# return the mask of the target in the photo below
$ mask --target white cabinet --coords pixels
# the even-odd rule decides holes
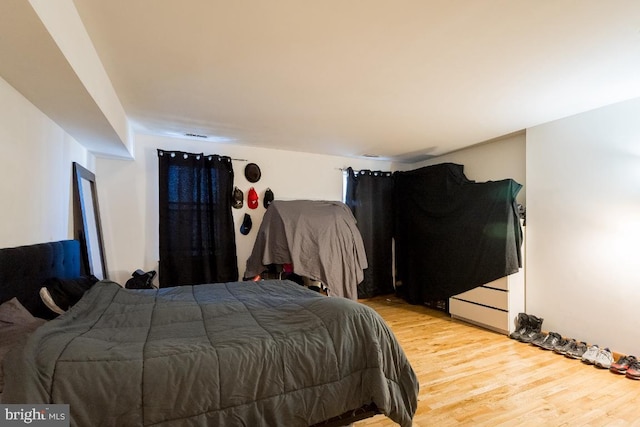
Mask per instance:
[[[508,334],[514,331],[517,314],[525,310],[525,292],[524,269],[520,269],[517,273],[501,278],[471,290],[454,296],[449,299],[449,311],[452,317],[503,333]]]
[[[501,278],[468,291],[454,296],[449,299],[449,311],[452,317],[503,333],[509,334],[515,330],[515,320],[518,314],[525,311],[525,277],[526,259],[524,251],[526,246],[523,240],[522,246],[523,256],[523,268],[511,275]],[[526,241],[526,228],[522,222],[523,237]]]

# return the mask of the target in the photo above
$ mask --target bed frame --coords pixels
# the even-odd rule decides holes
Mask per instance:
[[[77,240],[65,240],[60,241],[0,249],[0,304],[15,297],[36,317],[51,318],[51,312],[42,302],[39,296],[39,290],[46,279],[53,277],[66,278],[72,278],[80,276],[81,267],[80,244]]]

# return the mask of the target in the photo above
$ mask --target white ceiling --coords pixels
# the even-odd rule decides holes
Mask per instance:
[[[73,0],[129,120],[138,132],[182,136],[188,133],[206,135],[210,141],[348,156],[374,155],[395,160],[409,160],[451,151],[594,108],[640,96],[640,0],[612,0],[253,0]]]

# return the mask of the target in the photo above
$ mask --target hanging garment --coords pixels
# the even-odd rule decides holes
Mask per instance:
[[[395,233],[397,278],[402,284],[403,296],[411,303],[418,304],[429,301],[442,300],[518,271],[522,264],[521,252],[522,234],[515,198],[522,186],[511,179],[478,183],[468,180],[463,173],[463,166],[451,163],[445,163],[404,172],[395,172],[395,190],[394,205],[396,217]]]

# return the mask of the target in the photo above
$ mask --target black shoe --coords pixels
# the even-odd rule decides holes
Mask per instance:
[[[581,342],[577,342],[575,347],[567,351],[565,355],[567,357],[575,359],[581,359],[585,352],[587,351],[588,347],[586,343],[587,342],[582,341]]]
[[[577,346],[577,342],[574,338],[567,340],[563,343],[565,344],[561,346],[559,345],[554,348],[553,351],[558,354],[565,355],[567,354],[567,352],[573,349]]]
[[[543,319],[533,315],[528,315],[529,321],[527,330],[522,334],[520,334],[519,341],[526,343],[530,343],[533,339],[541,330],[541,326],[543,322]]]
[[[566,339],[561,336],[560,340],[549,350],[551,350],[559,354],[562,354],[560,350],[570,342],[569,339]]]
[[[562,342],[562,336],[559,334],[555,332],[550,332],[548,338],[544,342],[540,344],[540,347],[545,350],[551,350],[560,343]]]
[[[549,334],[542,332],[540,332],[532,339],[531,344],[536,346],[540,346],[543,342],[549,338]]]
[[[529,316],[525,313],[519,313],[516,319],[516,327],[515,331],[510,334],[509,338],[518,340],[520,336],[526,332],[528,327],[529,321]]]

